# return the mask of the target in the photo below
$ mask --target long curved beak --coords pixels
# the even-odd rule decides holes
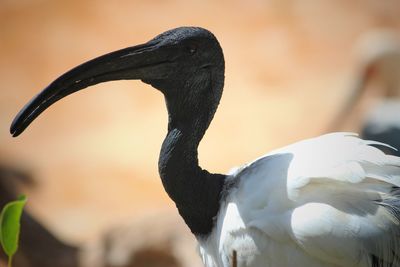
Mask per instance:
[[[144,80],[165,79],[170,75],[173,62],[168,59],[168,48],[162,48],[155,40],[144,44],[127,48],[110,53],[99,57],[82,64],[65,73],[54,81],[22,108],[13,121],[9,132],[15,137],[22,133],[28,127],[32,121],[51,105],[57,101],[73,93],[89,86],[108,81],[117,80],[139,79]]]

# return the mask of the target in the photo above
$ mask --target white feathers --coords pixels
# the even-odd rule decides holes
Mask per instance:
[[[236,250],[238,254],[238,267],[338,266],[399,266],[400,246],[399,242],[400,192],[393,189],[400,186],[400,158],[386,155],[374,146],[381,146],[385,144],[359,139],[356,135],[348,133],[334,133],[299,142],[273,152],[249,164],[233,173],[230,182],[235,184],[230,187],[216,220],[216,227],[208,238],[200,240],[201,253],[207,267],[230,267],[232,250]]]

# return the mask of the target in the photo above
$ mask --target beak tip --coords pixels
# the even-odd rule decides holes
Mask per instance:
[[[17,121],[15,120],[14,120],[11,125],[10,130],[10,135],[11,133],[12,137],[16,137],[20,135],[20,133],[22,133],[21,127],[18,127]]]
[[[10,135],[11,133],[12,137],[17,137],[18,135],[18,134],[15,129],[14,130],[11,126],[10,131]]]
[[[19,136],[20,133],[15,132],[11,132],[12,137],[14,137],[15,139],[15,137]]]

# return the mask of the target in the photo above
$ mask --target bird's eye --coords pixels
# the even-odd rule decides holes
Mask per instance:
[[[189,45],[191,46],[188,46],[188,50],[191,55],[195,54],[197,50],[197,47],[193,45]]]

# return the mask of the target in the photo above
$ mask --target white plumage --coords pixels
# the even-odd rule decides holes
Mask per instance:
[[[334,133],[302,141],[272,152],[237,170],[230,175],[223,203],[216,219],[216,226],[211,234],[206,238],[199,238],[200,252],[207,267],[232,267],[232,250],[237,250],[238,267],[284,267],[307,266],[311,267],[366,266],[400,266],[399,228],[400,208],[400,192],[397,188],[400,184],[400,158],[394,156],[386,155],[376,147],[384,144],[360,139],[354,134],[346,133]]]

